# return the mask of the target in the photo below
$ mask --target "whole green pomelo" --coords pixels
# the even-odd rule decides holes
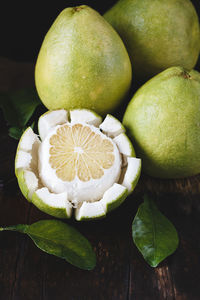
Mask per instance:
[[[45,106],[49,109],[56,109],[63,108],[67,109],[82,108],[92,109],[101,114],[105,114],[112,111],[119,105],[126,95],[130,87],[132,76],[132,70],[130,60],[124,44],[118,34],[104,18],[94,10],[87,6],[83,5],[78,7],[72,7],[64,9],[57,18],[46,35],[42,45],[37,59],[35,71],[35,81],[37,90],[40,97]]]
[[[138,81],[143,81],[153,76],[169,67],[179,65],[189,69],[193,69],[197,61],[200,49],[200,32],[198,16],[190,0],[119,0],[104,16],[107,21],[115,28],[120,35],[126,46],[132,63],[134,75]]]
[[[127,129],[135,147],[137,156],[142,158],[143,170],[146,173],[154,177],[167,178],[180,178],[195,175],[200,172],[200,75],[196,70],[188,71],[181,67],[171,67],[157,75],[142,86],[134,95],[128,106],[123,119],[123,123]]]

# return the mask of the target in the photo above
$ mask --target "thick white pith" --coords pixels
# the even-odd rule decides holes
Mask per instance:
[[[114,117],[112,115],[108,114],[104,120],[99,126],[99,127],[107,136],[112,137],[112,138],[117,136],[122,133],[125,132],[125,128],[124,127],[119,120],[118,120]]]
[[[102,122],[102,117],[89,110],[85,109],[75,109],[70,111],[70,122],[72,123],[76,123],[81,121],[81,122],[96,126],[97,128]]]
[[[38,139],[37,135],[33,133],[32,129],[28,128],[20,140],[16,157],[16,175],[19,170],[24,170],[24,183],[29,191],[29,200],[34,195],[45,205],[53,208],[66,210],[66,217],[70,217],[72,212],[72,205],[77,207],[75,210],[75,216],[77,220],[96,218],[105,216],[108,211],[122,202],[120,199],[124,199],[133,189],[134,183],[139,176],[141,168],[141,160],[132,156],[135,155],[134,150],[129,140],[124,133],[124,128],[118,120],[108,114],[102,124],[101,117],[90,111],[84,110],[74,110],[68,113],[65,110],[51,111],[41,116],[38,124],[39,128],[39,132],[42,137],[42,144]],[[103,136],[104,135],[111,140],[114,146],[115,162],[112,168],[105,170],[105,176],[97,180],[93,179],[84,185],[81,181],[77,179],[72,182],[63,182],[57,176],[54,169],[52,169],[49,163],[49,149],[48,142],[50,138],[59,126],[58,120],[61,125],[71,120],[72,124],[76,123],[89,124],[95,132]],[[79,152],[82,150],[77,148],[75,151]],[[121,159],[123,162],[123,167],[121,164]],[[88,122],[85,121],[88,116]],[[98,129],[98,125],[101,130]]]
[[[68,120],[68,111],[62,109],[60,110],[52,111],[51,114],[48,112],[43,115],[39,118],[38,125],[38,129],[41,140],[45,140],[44,139],[50,130],[57,125],[60,125],[66,123]]]
[[[68,201],[68,197],[67,192],[59,193],[58,194],[52,193],[45,187],[42,188],[37,190],[35,193],[38,197],[38,198],[42,199],[43,202],[51,207],[57,208],[61,208],[66,209],[66,212],[68,216],[70,216],[72,211],[72,206],[70,202]]]

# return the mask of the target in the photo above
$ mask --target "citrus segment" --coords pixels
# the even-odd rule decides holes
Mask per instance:
[[[81,124],[76,124],[72,126],[67,124],[57,129],[57,132],[50,139],[50,164],[53,169],[56,169],[56,173],[59,178],[64,181],[70,181],[74,180],[76,174],[81,181],[89,181],[91,178],[96,179],[100,178],[104,175],[103,168],[107,169],[113,165],[114,161],[114,156],[112,153],[114,149],[112,143],[108,140],[102,140],[99,134],[94,134],[90,128],[85,127]],[[84,137],[84,131],[86,131],[86,139],[82,138],[82,133]]]

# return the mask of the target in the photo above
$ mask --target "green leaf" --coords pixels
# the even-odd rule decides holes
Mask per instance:
[[[7,121],[10,126],[15,126],[13,127],[19,126],[19,124],[18,120],[17,115],[10,100],[9,95],[8,93],[2,93],[1,91],[0,96],[0,107],[3,111],[5,120]]]
[[[177,232],[175,228],[171,222],[160,212],[153,201],[146,196],[145,195],[144,202],[139,207],[136,215],[133,221],[132,226],[132,235],[134,243],[145,259],[150,266],[155,267],[168,256],[174,252],[178,246],[179,241]]]
[[[24,131],[27,129],[27,126],[26,126],[22,128],[16,127],[10,127],[8,131],[10,137],[15,138],[13,139],[19,140]],[[30,126],[33,130],[34,129],[35,123],[34,121]]]
[[[27,89],[23,89],[7,93],[1,93],[0,96],[0,107],[2,108],[4,115],[5,119],[11,127],[9,134],[10,136],[18,139],[21,135],[20,136],[20,132],[22,133],[25,129],[28,122],[32,116],[37,106],[41,103],[37,94],[36,90],[33,88],[25,88]]]
[[[9,136],[17,140],[20,139],[21,136],[25,129],[24,128],[14,127],[10,127],[8,133],[9,131]]]
[[[64,259],[68,262],[77,267],[87,270],[91,270],[95,267],[96,263],[96,257],[94,252],[88,240],[81,234],[75,229],[67,224],[57,220],[44,220],[31,224],[33,225],[24,225],[20,224],[15,226],[6,227],[2,230],[12,230],[24,233],[28,235],[40,249],[48,253]]]

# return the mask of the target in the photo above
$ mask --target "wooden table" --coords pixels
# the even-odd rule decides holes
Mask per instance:
[[[39,250],[30,239],[21,234],[12,232],[0,232],[0,300],[102,300],[156,300],[171,299],[182,300],[200,300],[200,177],[198,176],[183,180],[156,180],[142,175],[136,190],[125,202],[121,207],[113,212],[105,219],[95,222],[81,223],[71,220],[66,222],[74,226],[89,239],[97,255],[97,267],[92,271],[84,271],[74,267],[63,260],[47,254]],[[145,191],[152,194],[162,212],[171,220],[178,230],[180,240],[180,244],[176,252],[168,258],[156,268],[151,268],[143,259],[132,241],[131,232],[131,224]],[[17,142],[8,136],[6,123],[3,118],[2,112],[0,112],[0,163],[0,226],[22,223],[30,224],[38,220],[51,218],[25,200],[18,187],[14,174],[14,160]],[[0,91],[12,90],[19,87],[32,86],[34,66],[28,63],[18,63],[0,58]]]

